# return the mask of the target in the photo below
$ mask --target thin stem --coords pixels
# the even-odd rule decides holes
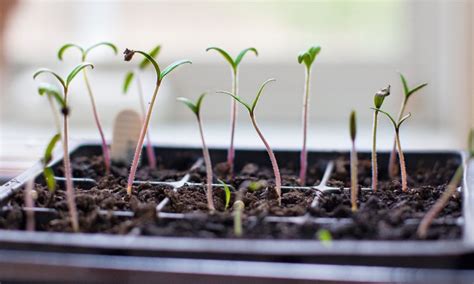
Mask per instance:
[[[303,129],[303,143],[300,158],[300,185],[303,186],[306,184],[307,164],[307,150],[306,146],[307,142],[307,138],[308,116],[309,92],[310,88],[310,74],[311,72],[309,68],[307,68],[305,74],[305,85],[304,90],[303,111],[302,119]]]
[[[34,202],[32,194],[34,183],[34,179],[31,179],[27,182],[25,190],[24,199],[25,207],[27,208],[26,215],[26,230],[29,231],[34,231],[35,229],[35,224],[34,211],[32,210],[34,206]]]
[[[436,202],[423,218],[419,225],[417,230],[417,234],[419,238],[426,238],[428,230],[430,226],[433,221],[439,214],[447,204],[449,200],[456,192],[458,184],[460,183],[463,175],[463,165],[461,164],[457,169],[453,177],[449,183],[446,189],[442,195]]]
[[[377,133],[378,115],[378,111],[374,111],[373,121],[372,136],[372,189],[377,192],[378,182],[378,169],[377,156],[376,143]]]
[[[108,175],[110,172],[110,154],[102,127],[101,125],[99,116],[97,110],[94,96],[87,76],[86,70],[83,70],[84,82],[85,80],[86,85],[89,95],[95,122],[101,138],[102,148],[103,153],[106,172]]]
[[[234,235],[238,237],[241,237],[243,232],[242,225],[242,212],[245,206],[245,205],[241,200],[237,200],[239,201],[234,202],[233,206],[234,216]]]
[[[237,116],[237,103],[235,100],[231,100],[231,126],[230,143],[228,151],[227,160],[228,165],[230,170],[230,174],[233,175],[234,165],[235,152],[234,143],[235,131]],[[234,69],[236,70],[232,70],[232,93],[236,96],[238,96],[238,69]]]
[[[156,169],[156,163],[157,165],[155,153],[152,145],[149,131],[147,131],[146,136],[146,150],[150,169]],[[141,111],[143,120],[145,119],[146,111],[143,92],[140,76],[138,71],[137,70],[136,75],[137,85]]]
[[[211,212],[215,210],[213,199],[212,188],[213,174],[212,169],[212,165],[208,148],[205,142],[204,134],[203,132],[202,121],[199,115],[197,117],[202,145],[203,155],[205,163],[207,178],[207,198],[208,208]]]
[[[399,130],[396,130],[396,143],[398,150],[399,158],[400,162],[400,166],[402,187],[402,191],[405,192],[408,190],[407,185],[407,177],[405,160],[403,152],[401,146],[399,135]]]
[[[151,117],[153,108],[157,95],[160,85],[159,81],[156,85],[151,101],[148,107],[147,115],[145,117],[144,123],[141,130],[138,142],[136,147],[133,161],[131,167],[128,180],[127,187],[127,195],[131,195],[132,191],[132,187],[135,177],[140,157],[144,142],[144,140],[148,127]]]
[[[53,98],[52,97],[48,95],[48,99],[53,115],[56,131],[59,135],[61,133],[61,129],[60,118],[58,114],[58,112],[54,104]]]
[[[396,160],[396,137],[394,137],[392,150],[390,154],[389,164],[388,169],[389,177],[393,179],[397,175]],[[407,104],[407,100],[405,95],[404,97],[397,117],[397,124],[403,116]]]
[[[71,219],[72,227],[74,232],[78,232],[79,230],[78,216],[76,206],[75,199],[75,195],[72,178],[72,173],[69,155],[68,138],[69,140],[68,127],[68,116],[66,113],[63,117],[63,161],[65,173],[66,183],[66,195]],[[65,87],[64,93],[64,97],[65,105],[68,106],[68,99],[67,90]]]
[[[358,159],[355,145],[355,141],[352,141],[352,147],[350,155],[351,175],[351,201],[352,207],[351,207],[353,212],[357,211],[358,189]]]
[[[279,169],[276,158],[273,151],[261,132],[258,126],[253,113],[250,114],[250,115],[253,125],[255,129],[265,146],[271,162],[273,169],[275,177],[275,182],[276,186],[275,188],[278,195],[278,204],[281,205],[281,178]]]

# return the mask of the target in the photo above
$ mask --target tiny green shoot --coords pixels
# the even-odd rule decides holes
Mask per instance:
[[[315,59],[319,53],[322,47],[317,46],[313,46],[306,51],[299,54],[298,57],[298,63],[305,65],[305,83],[304,87],[303,110],[302,122],[303,126],[303,143],[300,158],[300,173],[299,177],[300,181],[300,185],[303,186],[306,184],[307,164],[307,146],[306,148],[307,140],[308,116],[310,87],[311,73],[311,67]]]
[[[52,137],[47,146],[45,150],[43,160],[42,159],[43,165],[43,175],[46,182],[48,188],[51,193],[55,193],[54,192],[56,188],[56,182],[54,177],[54,173],[51,167],[48,166],[52,158],[52,153],[57,143],[61,138],[61,136],[59,132]]]
[[[231,193],[230,188],[227,184],[222,181],[223,180],[218,179],[218,181],[223,187],[225,194],[225,210],[227,210],[229,206],[231,197]]]
[[[110,155],[110,151],[108,147],[100,120],[96,105],[95,98],[93,94],[91,86],[89,82],[87,74],[86,69],[82,69],[84,81],[86,85],[90,100],[93,114],[97,129],[98,129],[101,140],[105,167],[106,173],[110,173],[110,162],[111,164]],[[58,59],[62,61],[63,57],[65,51],[71,48],[75,48],[79,51],[81,55],[81,59],[82,63],[86,62],[88,54],[93,50],[98,47],[105,46],[111,48],[116,55],[118,51],[116,46],[109,42],[101,42],[91,46],[87,48],[84,48],[76,44],[66,44],[61,47],[58,52]]]
[[[411,89],[408,86],[408,84],[403,74],[400,73],[400,77],[403,87],[403,91],[404,95],[396,121],[399,122],[404,116],[405,110],[409,100],[411,96],[429,84],[425,83],[421,84]],[[396,137],[394,137],[393,147],[390,155],[388,169],[388,173],[391,178],[393,178],[397,175],[396,158],[396,151],[397,146]]]
[[[377,192],[378,182],[378,166],[377,161],[376,140],[377,136],[378,112],[377,110],[374,110],[373,120],[372,135],[372,189]],[[386,97],[390,95],[390,84],[388,87],[377,92],[374,97],[374,106],[376,109],[380,109]]]
[[[253,192],[262,190],[266,185],[264,182],[256,181],[250,181],[247,188],[251,191]]]
[[[186,64],[191,64],[191,61],[187,60],[181,60],[174,62],[168,66],[162,71],[161,70],[158,64],[153,57],[149,54],[145,52],[138,50],[132,50],[126,49],[124,52],[124,61],[131,61],[134,55],[137,53],[145,57],[152,65],[156,73],[156,79],[155,88],[142,126],[138,142],[136,146],[135,152],[128,179],[127,186],[127,194],[130,196],[132,192],[132,186],[135,178],[136,170],[137,170],[141,152],[152,114],[154,105],[156,100],[159,88],[163,80],[168,74],[181,65]]]
[[[234,225],[234,235],[237,237],[241,237],[243,233],[242,222],[242,216],[245,205],[243,201],[239,200],[237,200],[233,205]]]
[[[242,50],[234,59],[230,56],[228,52],[218,47],[210,47],[205,50],[208,51],[213,50],[221,54],[225,60],[229,63],[232,73],[232,94],[238,97],[238,76],[239,66],[242,60],[247,52],[253,52],[258,57],[258,51],[253,47]],[[237,112],[237,104],[235,100],[232,100],[231,107],[231,125],[230,144],[228,150],[227,161],[230,173],[233,174],[234,160],[235,155],[234,142],[235,130],[236,126]]]
[[[316,235],[318,239],[322,244],[323,246],[330,247],[332,244],[332,236],[329,230],[325,229],[319,229],[316,233]]]
[[[390,114],[378,108],[372,108],[373,110],[378,111],[386,116],[391,122],[395,130],[395,134],[396,144],[398,151],[400,163],[401,180],[402,186],[402,191],[405,192],[408,190],[407,184],[407,180],[406,165],[403,151],[402,150],[400,139],[400,128],[404,121],[405,122],[411,115],[411,113],[409,113],[403,117],[397,122],[395,120]]]
[[[451,198],[456,194],[458,186],[461,182],[463,175],[464,169],[464,165],[462,162],[457,169],[454,175],[447,186],[445,191],[423,218],[420,223],[417,230],[417,236],[422,239],[426,238],[428,234],[428,230],[431,225],[433,221],[445,207],[448,203]],[[474,158],[474,129],[471,129],[468,140],[468,156],[467,160]]]
[[[212,164],[208,148],[205,141],[203,130],[202,121],[200,113],[203,100],[207,93],[202,93],[199,97],[195,103],[189,99],[182,97],[177,98],[177,100],[185,104],[195,115],[197,119],[200,134],[202,145],[203,156],[204,158],[207,176],[207,198],[208,208],[211,212],[215,210],[213,199],[212,191],[213,173],[212,168]]]
[[[69,115],[68,94],[69,88],[72,81],[80,71],[88,67],[93,68],[95,67],[90,63],[84,62],[75,67],[68,75],[65,80],[55,72],[49,69],[40,69],[34,73],[33,78],[35,79],[42,74],[48,74],[54,77],[61,85],[63,89],[63,96],[61,102],[62,107],[61,112],[63,119],[62,143],[63,145],[63,159],[66,182],[66,193],[72,227],[75,232],[79,232],[79,227],[77,211],[75,200],[75,196],[72,178],[72,173],[69,152],[69,132],[68,119]]]
[[[252,103],[252,104],[247,103],[241,97],[226,91],[218,91],[218,93],[226,94],[232,97],[236,101],[243,105],[247,109],[251,119],[253,125],[257,133],[265,146],[271,162],[273,169],[275,177],[275,185],[276,183],[275,189],[277,193],[278,197],[278,204],[281,205],[281,179],[280,172],[276,158],[272,149],[267,141],[264,137],[257,124],[255,114],[255,110],[258,102],[261,96],[266,85],[271,82],[275,81],[275,79],[269,79],[263,83],[258,91],[256,96]]]
[[[143,87],[141,82],[140,75],[141,71],[145,70],[150,65],[150,61],[145,57],[139,64],[135,71],[130,71],[126,73],[123,85],[123,93],[125,94],[129,91],[130,85],[134,78],[136,78],[136,83],[140,105],[141,113],[144,120],[146,113],[146,108],[144,96],[143,91]],[[151,140],[149,131],[147,131],[146,138],[146,150],[148,161],[149,166],[152,170],[156,168],[156,158],[155,154]],[[161,49],[161,45],[157,45],[148,53],[152,58],[156,59]]]
[[[358,189],[358,158],[355,144],[357,127],[356,129],[356,112],[352,109],[350,116],[349,123],[351,143],[352,145],[350,155],[351,180],[351,208],[353,212],[357,211]]]

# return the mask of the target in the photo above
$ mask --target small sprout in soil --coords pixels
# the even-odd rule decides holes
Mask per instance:
[[[191,65],[191,61],[187,60],[183,60],[177,61],[173,63],[168,66],[162,71],[157,63],[151,55],[145,52],[138,50],[132,50],[126,49],[124,52],[124,61],[130,61],[136,53],[137,53],[145,57],[153,66],[155,70],[156,74],[156,82],[155,87],[151,101],[149,104],[147,112],[141,130],[138,142],[136,146],[134,157],[131,167],[127,184],[127,194],[131,196],[132,190],[132,186],[134,181],[137,168],[145,138],[151,118],[153,109],[155,103],[159,88],[163,80],[168,74],[181,65],[189,63]]]
[[[33,191],[34,183],[34,179],[30,179],[26,184],[24,196],[24,202],[26,209],[26,230],[29,231],[34,231],[35,229],[35,222],[34,211],[32,210],[34,206],[34,189]]]
[[[145,101],[143,93],[143,88],[140,77],[140,72],[146,69],[150,65],[150,61],[145,57],[139,64],[137,70],[127,72],[124,80],[123,89],[123,93],[126,94],[133,79],[136,78],[136,82],[141,111],[142,119],[144,119],[146,115],[146,108]],[[152,170],[156,168],[156,157],[151,140],[149,131],[147,131],[146,138],[146,150],[148,161],[149,166]],[[158,45],[150,51],[149,55],[155,59],[158,55],[161,49],[161,45]]]
[[[234,224],[234,235],[237,237],[241,237],[243,233],[242,224],[242,216],[245,205],[243,201],[239,200],[238,200],[233,204]]]
[[[68,94],[69,87],[72,81],[80,71],[88,67],[92,68],[94,67],[91,63],[83,62],[75,67],[67,76],[66,80],[53,71],[48,69],[40,69],[34,73],[33,77],[34,79],[42,73],[49,74],[56,78],[63,88],[62,107],[61,111],[63,118],[63,130],[62,134],[63,154],[63,159],[66,182],[66,193],[72,227],[75,232],[79,231],[79,227],[77,211],[75,200],[75,196],[72,178],[72,174],[69,153],[69,132],[68,119],[69,115]]]
[[[207,93],[202,93],[199,97],[195,104],[190,100],[186,98],[182,97],[177,98],[177,100],[183,102],[195,115],[197,119],[200,135],[201,138],[203,155],[205,163],[207,176],[207,197],[208,209],[213,212],[215,209],[213,200],[212,189],[213,176],[212,165],[208,148],[206,144],[203,131],[202,120],[200,114],[201,106],[203,100]]]
[[[230,203],[231,196],[231,192],[229,186],[221,180],[219,178],[218,181],[223,187],[225,194],[225,210],[227,210]]]
[[[93,114],[95,122],[101,138],[102,148],[106,173],[110,173],[110,164],[111,162],[110,157],[110,153],[105,137],[100,120],[96,105],[95,98],[93,94],[91,86],[89,82],[87,74],[86,69],[82,70],[84,80],[86,85],[90,100]],[[117,47],[113,44],[109,42],[100,42],[89,47],[85,49],[79,45],[73,44],[66,44],[61,47],[58,52],[58,56],[59,60],[63,60],[63,56],[64,52],[70,48],[74,48],[78,50],[81,54],[81,61],[84,63],[87,59],[87,55],[93,50],[98,47],[102,46],[106,46],[112,49],[115,54],[118,52]]]
[[[260,98],[266,85],[271,82],[275,81],[275,79],[269,79],[262,84],[252,104],[249,104],[242,99],[241,97],[225,91],[220,91],[217,93],[223,93],[229,95],[236,101],[243,105],[247,109],[251,119],[253,125],[257,133],[265,146],[271,162],[273,169],[275,177],[275,185],[276,183],[275,189],[278,196],[278,204],[281,205],[281,178],[279,169],[277,161],[273,151],[267,141],[264,137],[257,124],[255,116],[255,109]]]
[[[456,194],[458,186],[462,180],[464,168],[464,166],[461,162],[454,175],[447,186],[445,191],[432,207],[423,218],[418,227],[417,232],[417,236],[422,239],[425,239],[427,236],[429,227],[433,221],[445,207],[448,203],[451,198]],[[474,128],[470,132],[468,143],[468,160],[474,158]]]
[[[326,229],[319,229],[316,234],[316,236],[318,239],[322,244],[323,245],[328,247],[331,246],[332,242],[332,236],[330,232]]]
[[[300,163],[300,185],[306,185],[307,163],[307,151],[306,147],[307,139],[308,117],[309,99],[310,89],[311,71],[311,67],[315,59],[319,53],[322,47],[317,46],[313,46],[306,51],[298,55],[298,63],[304,64],[306,68],[305,77],[304,95],[303,104],[303,114],[302,118],[303,130],[303,143],[301,152]]]
[[[253,192],[258,191],[259,191],[265,188],[266,186],[265,182],[257,181],[250,181],[247,188],[249,188],[247,189]]]
[[[372,135],[372,189],[377,192],[378,176],[378,166],[377,162],[376,141],[377,134],[378,114],[379,112],[376,110],[374,110],[373,122]],[[382,105],[385,98],[390,95],[390,84],[388,87],[377,92],[374,97],[374,106],[376,109],[380,109]]]
[[[394,127],[395,131],[395,135],[396,145],[398,149],[399,158],[400,162],[401,182],[402,182],[402,191],[405,192],[408,190],[407,183],[407,176],[406,169],[405,160],[401,145],[399,131],[400,133],[400,128],[404,121],[406,121],[411,115],[411,113],[409,113],[403,117],[397,122],[396,122],[390,114],[380,109],[376,108],[372,108],[373,110],[378,111],[384,114],[392,123]]]
[[[356,135],[356,112],[353,110],[350,115],[350,135],[352,146],[350,156],[351,178],[351,208],[353,212],[357,211],[358,187],[358,160],[355,143]]]
[[[209,47],[205,51],[214,50],[221,54],[224,58],[229,64],[231,68],[232,74],[232,94],[238,97],[238,77],[239,65],[247,52],[253,52],[258,57],[258,52],[255,47],[243,49],[234,60],[229,54],[229,53],[220,48],[216,47]],[[235,155],[234,142],[237,114],[237,104],[235,100],[232,100],[231,107],[231,125],[230,144],[228,150],[227,161],[229,169],[230,174],[233,175],[234,159]]]
[[[45,150],[44,156],[42,161],[43,163],[43,175],[45,179],[48,188],[51,193],[55,193],[54,192],[56,188],[56,182],[54,177],[54,173],[51,167],[47,166],[51,161],[52,157],[52,153],[57,143],[61,138],[61,136],[59,132],[52,137]]]
[[[405,111],[409,98],[415,93],[423,88],[429,84],[425,83],[421,84],[411,89],[409,88],[406,80],[404,76],[400,72],[400,78],[403,86],[403,90],[404,94],[402,102],[397,118],[398,123],[404,116]],[[396,137],[394,139],[392,150],[390,156],[388,168],[389,177],[393,178],[397,175],[396,158],[396,150],[397,146]]]

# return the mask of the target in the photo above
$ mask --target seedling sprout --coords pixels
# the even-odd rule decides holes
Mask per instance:
[[[144,96],[143,92],[143,88],[140,77],[140,72],[146,69],[150,65],[150,61],[145,57],[139,64],[137,69],[134,71],[130,71],[126,73],[123,86],[123,93],[125,94],[128,92],[130,85],[134,78],[136,78],[136,84],[140,103],[140,107],[143,119],[145,118],[146,114],[146,108]],[[156,159],[155,154],[151,140],[149,131],[147,131],[146,136],[146,149],[148,160],[149,165],[151,169],[156,169]],[[156,58],[161,50],[161,45],[158,45],[150,51],[149,54],[151,57]]]
[[[186,98],[182,97],[177,98],[177,100],[183,102],[195,115],[197,119],[200,134],[202,145],[203,156],[204,158],[207,176],[207,198],[208,208],[211,212],[215,210],[213,199],[212,190],[212,184],[213,178],[212,165],[208,148],[205,142],[204,134],[203,132],[202,121],[200,113],[202,102],[206,94],[206,93],[201,94],[196,103],[194,103],[190,100]]]
[[[405,192],[408,190],[407,183],[407,176],[406,169],[405,160],[400,141],[399,131],[401,126],[403,123],[405,121],[412,115],[409,113],[403,117],[397,122],[396,122],[390,114],[380,109],[372,108],[373,110],[378,111],[383,114],[387,116],[393,125],[395,130],[395,134],[396,144],[398,151],[400,163],[401,180],[402,184],[402,191]]]
[[[239,65],[247,52],[252,51],[258,57],[258,51],[254,48],[247,48],[243,50],[239,53],[234,60],[227,52],[220,48],[216,47],[209,47],[205,51],[214,50],[220,53],[229,64],[231,68],[232,74],[232,94],[238,97],[238,77]],[[227,160],[228,165],[230,173],[233,174],[234,160],[235,154],[234,143],[235,129],[236,125],[237,113],[237,104],[235,100],[232,100],[231,107],[231,126],[230,143],[228,151]]]
[[[60,83],[63,88],[62,106],[61,112],[63,116],[63,131],[62,135],[63,141],[63,159],[66,182],[66,192],[69,211],[71,219],[72,227],[75,232],[79,231],[79,226],[75,198],[72,176],[71,166],[69,154],[69,135],[68,118],[69,114],[68,97],[68,93],[70,84],[77,74],[85,68],[89,67],[93,68],[94,67],[91,63],[83,62],[75,67],[69,74],[65,80],[55,72],[49,69],[40,69],[34,73],[33,78],[36,79],[36,77],[43,73],[52,75]]]
[[[321,49],[319,46],[313,46],[306,51],[298,55],[298,63],[304,63],[305,67],[305,84],[304,88],[303,111],[302,119],[303,129],[303,143],[301,152],[300,163],[300,185],[304,186],[306,184],[307,162],[307,150],[306,146],[307,140],[308,116],[309,100],[310,89],[311,71],[311,67],[316,57],[319,53]]]
[[[372,189],[377,192],[378,178],[378,168],[377,159],[376,144],[377,132],[378,116],[379,110],[374,110],[373,122],[372,135]],[[377,92],[374,97],[374,106],[376,109],[380,109],[386,96],[390,96],[390,84],[388,87]]]
[[[138,165],[142,148],[144,143],[144,139],[147,132],[150,120],[152,115],[153,109],[158,92],[160,86],[163,80],[168,74],[181,65],[189,63],[190,65],[192,61],[186,60],[180,60],[173,63],[168,66],[162,71],[157,63],[152,56],[145,52],[138,50],[132,50],[126,49],[124,52],[124,61],[130,61],[136,53],[137,53],[143,56],[152,63],[156,73],[156,82],[155,87],[151,101],[148,107],[147,113],[144,120],[141,130],[138,142],[136,146],[134,157],[131,167],[128,180],[127,187],[127,194],[131,195],[132,191],[132,187],[135,177],[136,172]]]
[[[225,194],[225,210],[227,210],[230,203],[231,196],[231,192],[229,186],[221,180],[219,178],[218,181],[223,187]]]
[[[326,229],[319,229],[316,234],[316,235],[318,239],[322,244],[323,246],[330,247],[332,243],[332,236],[330,232]]]
[[[407,104],[412,95],[423,88],[429,84],[425,83],[421,84],[411,89],[409,88],[406,80],[404,76],[400,72],[400,78],[403,86],[403,90],[404,94],[401,106],[396,121],[400,122],[404,115]],[[388,170],[389,175],[392,179],[397,175],[396,160],[396,150],[397,146],[396,137],[395,135],[392,150],[390,156]]]
[[[259,99],[262,94],[265,87],[268,83],[275,81],[275,79],[269,79],[263,83],[260,88],[254,100],[251,105],[244,101],[241,97],[225,91],[219,91],[218,93],[226,94],[232,97],[236,101],[243,105],[247,109],[251,119],[253,125],[257,133],[264,144],[272,164],[273,169],[275,177],[275,185],[276,183],[275,189],[277,193],[278,197],[278,204],[281,205],[281,178],[279,169],[277,161],[273,151],[267,141],[264,137],[257,124],[255,116],[255,109]]]
[[[100,135],[102,146],[105,167],[107,173],[110,173],[110,153],[105,137],[100,120],[91,86],[88,79],[87,73],[85,69],[82,70],[84,81],[86,85],[90,100],[95,122]],[[98,47],[102,46],[106,46],[111,48],[116,55],[117,53],[117,47],[113,44],[109,42],[100,42],[89,47],[85,49],[79,45],[73,44],[66,44],[61,47],[58,52],[58,56],[59,60],[63,60],[63,56],[64,52],[70,48],[75,48],[79,50],[81,54],[81,61],[84,63],[87,59],[87,55],[93,50]]]
[[[34,179],[30,179],[26,184],[25,188],[24,197],[24,201],[26,209],[26,230],[29,231],[34,231],[35,229],[35,224],[34,211],[32,210],[34,206],[33,188],[34,186]]]
[[[357,211],[358,187],[358,160],[355,143],[356,137],[356,130],[357,132],[356,123],[356,112],[353,110],[350,115],[350,135],[352,147],[351,148],[350,158],[351,176],[351,208],[353,212]]]
[[[245,207],[244,201],[238,200],[233,204],[234,220],[234,233],[236,237],[241,237],[243,232],[242,225],[242,214]]]
[[[433,221],[445,207],[449,201],[456,193],[458,186],[462,180],[464,168],[464,164],[462,162],[457,169],[454,175],[447,186],[445,191],[432,207],[423,218],[418,227],[417,232],[417,236],[422,239],[426,238],[428,233],[428,229]],[[474,129],[471,129],[468,140],[468,160],[474,158]]]

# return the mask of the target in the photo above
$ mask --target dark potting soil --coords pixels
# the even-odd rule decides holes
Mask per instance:
[[[234,189],[243,189],[251,180],[261,185],[261,189],[240,191],[245,205],[243,220],[243,238],[316,239],[318,230],[325,229],[330,231],[334,239],[359,239],[390,240],[416,239],[416,223],[428,211],[444,190],[456,167],[455,162],[444,164],[423,165],[409,172],[409,192],[401,193],[399,180],[387,181],[382,170],[379,191],[361,191],[359,195],[359,209],[355,214],[350,211],[350,193],[342,189],[342,194],[326,193],[320,197],[316,208],[309,208],[316,194],[316,190],[291,189],[283,191],[281,208],[277,203],[272,170],[249,164],[242,168],[231,183]],[[102,177],[103,169],[100,157],[93,157],[90,162],[85,158],[73,158],[74,174],[80,173],[84,177],[92,177],[97,181],[97,185],[89,189],[76,188],[76,199],[82,232],[97,233],[132,234],[172,236],[223,237],[234,237],[232,205],[236,198],[237,190],[232,191],[229,208],[225,210],[225,194],[221,187],[214,187],[214,201],[217,211],[212,214],[208,213],[204,186],[185,186],[176,191],[169,187],[144,184],[134,187],[132,197],[128,197],[125,191],[128,168],[114,164],[111,175]],[[65,194],[60,186],[52,199],[44,186],[38,184],[34,187],[37,194],[36,206],[54,208],[57,212],[46,218],[40,218],[43,214],[37,213],[37,229],[47,231],[71,231]],[[0,213],[0,229],[25,229],[25,215],[21,208],[23,204],[23,195],[21,190],[9,202],[11,209]],[[428,239],[456,239],[462,235],[461,227],[454,225],[434,225],[429,229]],[[159,180],[163,177],[170,181],[182,176],[187,172],[168,170],[161,167],[153,172],[145,166],[140,171],[145,180]],[[347,161],[339,158],[331,179],[331,184],[342,188],[348,186],[349,176]],[[196,218],[172,219],[156,217],[156,205],[166,197],[171,200],[162,212],[190,213]],[[441,214],[441,219],[451,219],[461,216],[462,199],[458,196],[452,198]],[[361,187],[370,185],[370,162],[361,159],[359,163]],[[303,216],[309,214],[297,223],[276,223],[265,221],[264,216]],[[201,167],[192,173],[192,181],[201,183],[206,171]],[[131,210],[135,217],[118,217],[112,214],[111,210]],[[333,219],[331,223],[315,224],[309,216],[318,218],[322,217]],[[316,185],[322,174],[322,169],[314,167],[317,177],[311,177]],[[216,175],[222,174],[216,168]],[[99,212],[107,209],[111,212]]]

